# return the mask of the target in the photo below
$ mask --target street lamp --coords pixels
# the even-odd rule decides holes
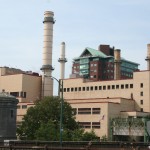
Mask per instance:
[[[60,144],[62,147],[62,138],[63,126],[63,122],[62,124],[63,120],[63,80],[59,79],[61,80],[59,80],[56,78],[52,76],[46,76],[45,74],[45,77],[49,77],[57,81],[59,86],[58,89],[58,94],[61,99],[61,106],[60,119]],[[60,93],[61,91],[61,95],[60,97]]]

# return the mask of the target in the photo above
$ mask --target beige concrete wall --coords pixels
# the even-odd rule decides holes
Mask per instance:
[[[27,75],[23,74],[23,78],[21,79],[23,79],[22,90],[27,92],[27,95],[26,100],[22,101],[23,102],[33,102],[41,98],[41,92],[42,86],[41,88],[42,82],[42,78],[38,76]]]
[[[146,112],[150,112],[150,71],[141,71],[143,72],[138,72],[134,73],[134,90],[133,94],[134,98],[136,101],[136,106],[137,110],[141,111],[140,110],[140,108],[144,108],[142,109]],[[140,101],[143,100],[143,104],[140,104]],[[143,92],[143,96],[141,96],[141,92]],[[141,87],[141,84],[143,84],[143,87]]]
[[[97,87],[101,86],[102,88],[102,90],[96,90],[90,91],[92,90],[86,91],[88,90],[84,91],[64,92],[64,96],[66,99],[70,99],[70,96],[73,99],[97,98],[104,98],[111,97],[109,98],[116,97],[121,97],[130,99],[134,89],[128,88],[120,89],[122,88],[116,89],[117,84],[120,88],[122,84],[123,85],[125,86],[127,83],[128,85],[133,84],[133,80],[132,79],[128,80],[118,80],[106,81],[88,82],[84,82],[84,80],[82,79],[71,79],[67,80],[68,79],[64,80],[64,88],[70,88],[71,91],[71,88],[77,88],[81,87],[81,90],[84,86],[85,88],[90,87],[88,88],[93,87],[93,89],[96,85]],[[112,87],[114,84],[115,88],[115,89],[113,89],[107,90],[107,87],[110,86]],[[106,90],[103,90],[104,87],[106,87]]]
[[[104,81],[90,82],[84,82],[85,80],[80,78],[72,79],[68,79],[64,80],[64,87],[66,90],[66,92],[64,92],[64,98],[67,99],[85,99],[104,98],[111,98],[120,97],[128,99],[134,99],[136,103],[135,108],[139,111],[141,111],[141,108],[143,108],[143,111],[150,112],[150,86],[149,88],[150,82],[150,71],[145,71],[141,72],[134,72],[133,79],[121,80]],[[96,89],[98,90],[94,90],[96,85],[98,89],[100,85],[102,89],[102,90]],[[89,91],[85,90],[84,92],[82,89],[84,86],[86,90],[87,87],[89,87]],[[77,89],[81,88],[81,92]],[[143,96],[141,96],[141,92],[143,92]],[[141,104],[141,100],[143,100],[143,104]],[[119,86],[119,89],[116,88],[116,86]],[[90,90],[91,87],[93,87],[93,90]],[[74,90],[74,91],[71,91],[72,87]],[[143,87],[141,87],[141,84],[143,84]],[[129,87],[133,85],[133,88]],[[112,89],[112,86],[114,86],[114,89]],[[68,89],[70,90],[68,93],[67,90]],[[103,88],[105,87],[106,89],[104,90]],[[76,92],[75,89],[76,87],[77,91]],[[111,87],[110,88],[110,89],[107,88]]]
[[[65,100],[70,103],[72,107],[77,109],[77,111],[79,107],[80,108],[91,108],[92,111],[92,108],[100,108],[101,110],[100,114],[78,114],[78,111],[77,112],[76,116],[76,120],[80,122],[91,122],[91,125],[93,121],[94,122],[98,122],[99,120],[101,124],[101,128],[99,129],[94,129],[94,130],[97,135],[97,136],[101,137],[105,135],[108,137],[109,137],[110,133],[109,127],[110,119],[116,117],[120,116],[121,118],[121,114],[120,112],[121,110],[126,111],[134,111],[134,100],[125,99],[119,98],[112,98],[114,99],[109,98],[105,98],[103,99],[76,99]],[[88,131],[92,130],[92,125],[91,128],[90,129],[86,129],[84,130]],[[104,114],[104,119],[102,119],[102,118]]]
[[[64,92],[64,97],[66,101],[70,103],[72,107],[77,108],[81,108],[79,107],[85,108],[100,107],[101,109],[101,114],[99,115],[81,115],[77,114],[76,116],[76,120],[82,122],[88,120],[92,122],[96,120],[104,114],[106,115],[104,120],[102,120],[101,128],[99,129],[95,129],[96,134],[100,137],[104,135],[109,136],[110,133],[109,128],[109,122],[110,118],[116,117],[118,116],[122,117],[135,116],[140,116],[147,115],[147,113],[141,112],[136,112],[141,110],[142,107],[144,112],[150,112],[150,87],[149,89],[150,83],[150,71],[143,71],[141,72],[134,72],[133,79],[119,80],[106,81],[88,82],[85,80],[81,78],[71,79],[65,79],[64,82],[64,90],[66,90],[66,92]],[[99,90],[100,85],[101,86],[101,90]],[[84,86],[85,87],[85,91],[83,91]],[[143,100],[143,104],[142,105],[141,100]],[[86,90],[88,86],[89,90]],[[90,129],[86,129],[87,132]],[[97,87],[97,90],[94,88]],[[142,94],[143,91],[143,96]]]
[[[101,137],[106,134],[107,130],[108,130],[107,127],[107,119],[105,116],[103,121],[102,119],[103,115],[107,116],[108,114],[107,115],[108,111],[107,113],[108,107],[108,103],[100,103],[96,102],[98,103],[71,103],[71,106],[74,108],[92,108],[90,109],[95,108],[101,108],[101,113],[99,114],[77,114],[76,116],[76,120],[80,122],[91,122],[91,125],[93,121],[94,122],[100,122],[100,127],[101,125],[100,129],[94,129],[95,133],[100,137]],[[92,130],[92,124],[91,127],[90,129],[86,129],[86,131],[90,131]]]
[[[4,76],[0,76],[0,87],[1,91],[2,89],[6,90],[4,91],[9,93],[12,92],[22,92],[20,91],[26,92],[26,98],[17,97],[19,100],[19,102],[33,102],[38,99],[40,99],[41,93],[41,77],[39,76],[35,76],[24,74],[18,74],[14,75],[10,75]]]
[[[28,108],[34,104],[32,103],[38,99],[40,99],[41,95],[41,90],[42,78],[40,76],[36,76],[25,74],[14,74],[16,75],[12,75],[0,76],[0,89],[4,89],[6,93],[7,91],[8,93],[13,92],[19,92],[19,97],[16,98],[20,101],[19,102],[18,107],[20,104],[20,109],[17,109],[17,121],[18,123],[22,121],[23,116],[25,115]],[[26,92],[26,97],[20,97],[20,93],[22,92]]]

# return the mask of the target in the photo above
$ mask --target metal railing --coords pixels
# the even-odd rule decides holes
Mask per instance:
[[[59,140],[58,142],[40,141],[9,141],[9,143],[1,142],[0,143],[0,150],[37,150],[146,150],[150,149],[150,143],[141,143],[133,142],[135,143],[127,142],[95,142],[91,141],[81,142],[71,142],[67,141],[65,142],[63,141],[61,146]]]

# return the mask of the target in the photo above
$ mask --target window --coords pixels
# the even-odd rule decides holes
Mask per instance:
[[[79,91],[81,91],[81,87],[79,87]]]
[[[97,64],[94,64],[94,66],[97,66]]]
[[[143,105],[143,100],[140,100],[140,104]]]
[[[140,96],[143,96],[143,92],[140,92]]]
[[[89,87],[86,87],[86,90],[89,91]]]
[[[116,85],[116,89],[119,89],[119,85]]]
[[[103,86],[103,90],[106,90],[106,86]]]
[[[23,98],[26,98],[26,92],[24,92],[24,94]]]
[[[99,86],[99,90],[102,90],[102,86]]]
[[[20,94],[21,99],[22,98],[26,98],[26,92],[21,91]],[[19,95],[18,94],[18,96],[19,96]]]
[[[93,86],[92,87],[91,85],[90,90],[93,91]]]
[[[101,109],[99,108],[92,108],[92,114],[100,114]]]
[[[95,86],[95,90],[97,90],[97,86]]]
[[[127,85],[126,83],[125,88],[128,89],[128,84]]]
[[[133,84],[130,84],[130,88],[133,88]]]
[[[85,87],[82,87],[82,90],[85,91]]]
[[[140,87],[143,88],[143,83],[142,84],[141,82]]]
[[[75,91],[74,90],[74,88],[71,88],[71,92]]]
[[[110,90],[110,85],[109,86],[108,84],[107,89]]]
[[[112,85],[112,89],[115,89],[115,85]]]
[[[22,105],[22,109],[26,109],[27,107],[27,105]]]
[[[20,105],[17,105],[17,109],[20,109]]]
[[[20,92],[20,97],[23,98],[23,91]]]
[[[64,88],[64,92],[66,92],[66,88]]]
[[[77,87],[75,87],[75,91],[77,91]]]
[[[94,75],[94,78],[96,78],[96,75]]]
[[[143,112],[143,108],[141,108],[141,112]]]
[[[91,122],[79,122],[79,125],[84,128],[91,128]]]
[[[124,89],[124,85],[122,83],[121,88],[122,89]]]
[[[19,92],[10,92],[10,95],[17,97],[19,97]]]
[[[92,128],[97,129],[101,128],[100,127],[100,122],[92,122]]]
[[[91,108],[78,108],[78,114],[91,114]]]
[[[10,113],[12,114],[10,114],[12,119],[14,116],[14,111],[12,109]]]
[[[70,88],[67,88],[67,92],[70,92]]]

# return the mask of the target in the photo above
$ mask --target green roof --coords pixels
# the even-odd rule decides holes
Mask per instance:
[[[83,56],[85,52],[88,51],[91,55],[93,57],[98,57],[96,56],[104,58],[108,56],[106,55],[102,52],[88,47],[86,48],[85,49],[80,56],[81,58],[82,54]]]

